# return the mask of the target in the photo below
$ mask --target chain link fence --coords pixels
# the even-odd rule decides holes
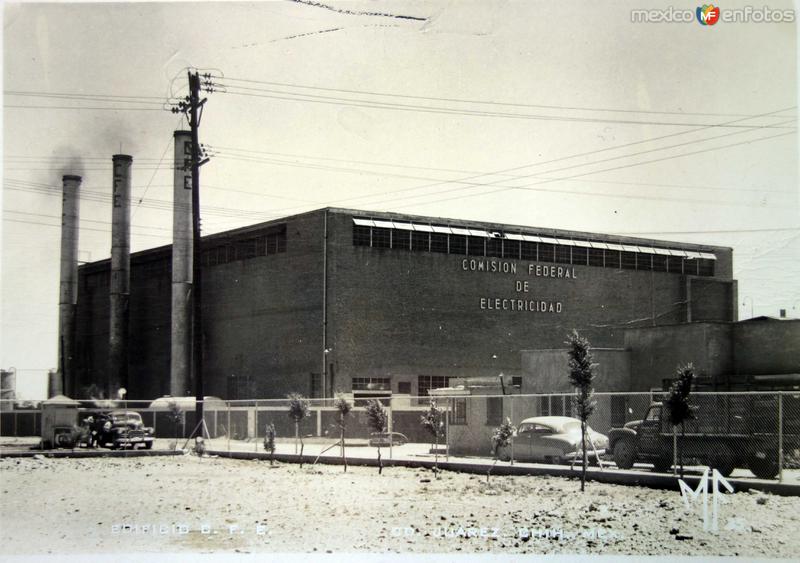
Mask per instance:
[[[369,427],[365,398],[349,399],[351,410],[343,419],[334,399],[308,399],[306,415],[296,422],[291,416],[287,399],[225,401],[218,399],[204,401],[202,422],[193,399],[164,397],[153,401],[65,401],[61,403],[0,400],[0,434],[2,450],[60,447],[74,449],[100,448],[172,450],[192,447],[195,436],[203,436],[206,450],[224,452],[264,452],[264,439],[269,425],[275,428],[276,453],[296,454],[302,444],[304,455],[316,458],[321,455],[374,458],[379,445],[385,459],[439,459],[486,463],[493,459],[492,434],[506,418],[518,429],[508,447],[496,452],[502,463],[582,463],[580,424],[574,423],[573,394],[505,395],[476,395],[466,394],[425,397],[394,396],[378,398],[388,417],[383,433]],[[724,475],[784,480],[786,471],[800,470],[800,392],[691,393],[692,419],[673,428],[662,402],[666,394],[654,393],[595,393],[596,408],[588,421],[587,453],[590,463],[624,469],[678,473],[682,465],[687,472],[712,467]],[[434,403],[438,412],[438,437],[420,421]]]

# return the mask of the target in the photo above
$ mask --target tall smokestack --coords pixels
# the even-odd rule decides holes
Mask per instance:
[[[76,391],[76,382],[74,370],[75,327],[77,296],[77,261],[79,234],[79,189],[83,178],[75,175],[64,175],[62,179],[63,186],[60,273],[59,304],[59,374],[50,391],[53,395]]]
[[[192,322],[191,301],[193,258],[192,202],[191,159],[192,154],[191,131],[174,131],[174,169],[173,214],[172,279],[170,394],[174,397],[191,395]]]
[[[128,385],[128,338],[130,283],[130,196],[132,156],[119,154],[112,157],[113,169],[112,243],[111,254],[109,353],[109,363],[107,397],[116,397],[119,389]]]

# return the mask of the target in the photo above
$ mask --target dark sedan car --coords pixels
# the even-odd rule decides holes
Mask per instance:
[[[154,441],[153,428],[144,426],[141,416],[138,412],[117,410],[97,415],[94,424],[97,429],[97,445],[103,447],[109,447],[113,449],[122,448],[133,448],[142,447],[146,449],[151,449]]]

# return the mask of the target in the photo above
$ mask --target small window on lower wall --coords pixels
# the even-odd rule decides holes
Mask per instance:
[[[503,397],[487,397],[486,410],[486,425],[494,427],[498,426],[502,423],[503,417]]]
[[[467,425],[467,401],[464,397],[460,399],[453,399],[453,408],[451,417],[450,424],[455,425]]]
[[[406,382],[400,381],[402,382],[398,382],[398,394],[405,394],[410,395],[411,393],[411,382]]]

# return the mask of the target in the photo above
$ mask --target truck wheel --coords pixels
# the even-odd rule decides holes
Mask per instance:
[[[630,469],[633,465],[636,459],[636,446],[632,438],[622,438],[614,445],[614,460],[617,466],[622,469]]]
[[[145,445],[145,449],[152,449],[153,444],[152,440],[151,442],[146,442]]]
[[[710,465],[720,473],[724,477],[728,477],[732,473],[736,466],[736,458],[731,448],[725,444],[720,444],[719,450],[710,461]]]
[[[770,456],[763,459],[756,457],[755,454],[751,454],[748,458],[748,467],[755,476],[762,479],[773,479],[779,474],[779,467],[777,461]]]

